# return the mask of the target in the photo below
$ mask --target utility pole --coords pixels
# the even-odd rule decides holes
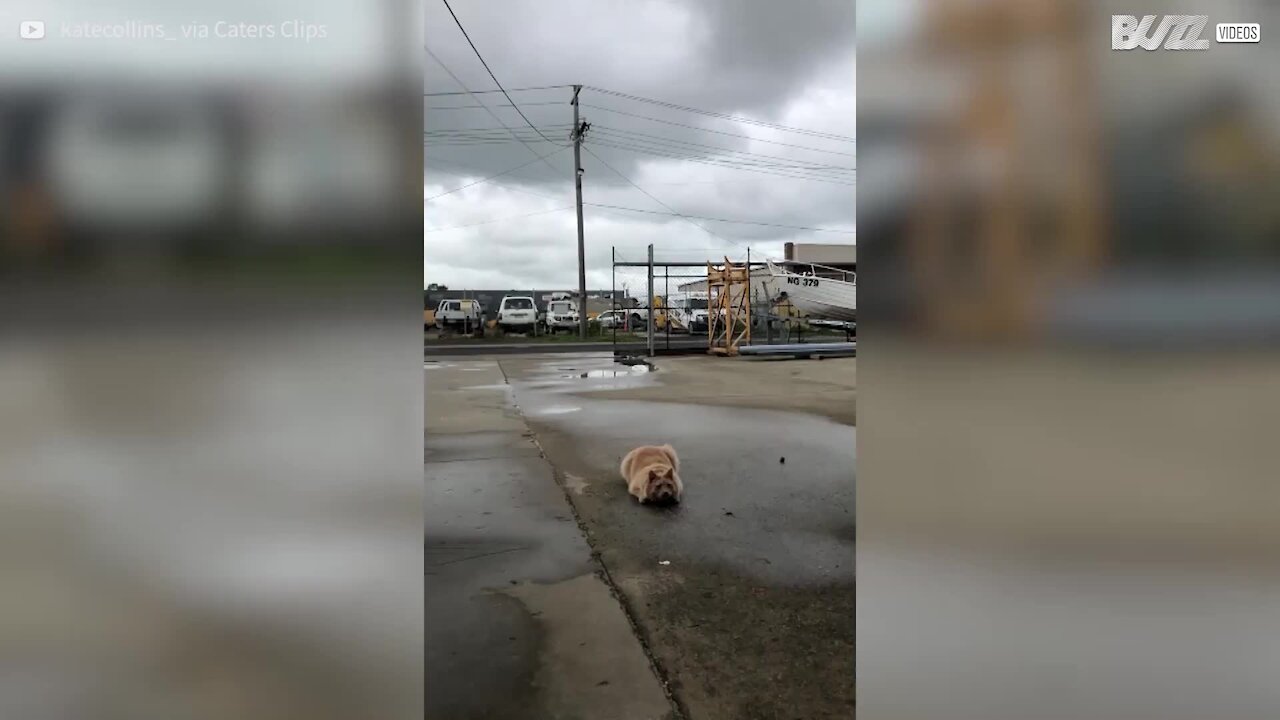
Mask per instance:
[[[574,116],[573,134],[577,223],[578,273],[580,336],[585,342],[588,332],[588,322],[586,288],[584,230],[582,189],[581,144],[584,133],[590,124],[580,122],[579,113],[578,95],[583,86],[574,84],[572,101]]]

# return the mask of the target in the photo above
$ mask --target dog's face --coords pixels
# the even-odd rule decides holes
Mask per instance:
[[[651,502],[660,503],[670,503],[678,500],[678,494],[674,471],[670,466],[663,468],[650,468],[647,489],[647,497]]]

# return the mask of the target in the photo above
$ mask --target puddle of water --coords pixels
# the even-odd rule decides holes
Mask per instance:
[[[642,374],[650,372],[650,368],[645,365],[636,365],[623,369],[598,369],[582,373],[577,377],[584,378],[611,378],[624,377]]]
[[[542,408],[533,414],[540,415],[555,415],[566,414],[580,411],[583,408],[575,406],[550,406],[552,407]]]
[[[563,486],[572,496],[603,492],[624,497],[621,480],[616,479],[617,460],[637,444],[671,441],[680,451],[689,497],[682,505],[656,512],[608,514],[609,522],[620,522],[638,537],[649,538],[660,525],[662,539],[645,539],[668,560],[722,564],[764,581],[801,585],[851,581],[853,567],[846,561],[853,551],[853,520],[856,429],[820,417],[779,411],[681,405],[617,399],[577,400],[574,393],[607,387],[640,385],[657,378],[616,367],[599,369],[612,379],[570,384],[563,380],[544,390],[517,380],[512,392],[529,418],[553,427],[557,436],[571,443],[551,450],[553,463],[561,452],[570,454],[582,465],[599,474],[564,475]],[[789,427],[786,439],[778,438],[777,427]]]
[[[557,381],[546,381],[542,382],[533,382],[523,383],[522,386],[532,390],[540,390],[542,391],[563,389],[565,385]]]

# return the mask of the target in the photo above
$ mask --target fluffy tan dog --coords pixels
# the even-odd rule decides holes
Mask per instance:
[[[641,446],[630,451],[622,460],[620,468],[622,478],[627,481],[629,493],[636,497],[641,503],[649,502],[662,503],[679,502],[683,491],[683,485],[678,473],[679,469],[679,458],[674,449],[669,445],[661,446]]]

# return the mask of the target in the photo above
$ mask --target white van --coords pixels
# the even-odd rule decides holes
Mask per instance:
[[[500,303],[496,319],[498,326],[505,332],[511,332],[531,334],[536,330],[538,319],[536,305],[533,298],[528,296],[504,296]]]

